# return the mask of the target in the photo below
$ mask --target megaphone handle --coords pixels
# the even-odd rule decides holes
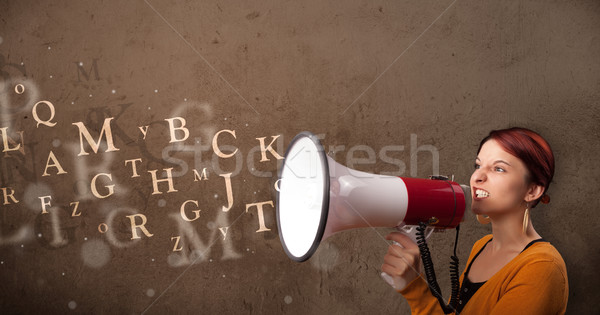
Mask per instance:
[[[392,276],[384,272],[383,271],[380,275],[384,281],[385,281],[397,291],[404,289],[408,283],[405,279],[399,276]],[[417,226],[407,225],[396,228],[401,232],[410,237],[413,242],[417,243]],[[428,227],[425,232],[425,237],[428,238],[431,234],[434,228]],[[392,241],[393,244],[405,248],[401,244],[395,241]],[[417,272],[420,273],[420,271]]]

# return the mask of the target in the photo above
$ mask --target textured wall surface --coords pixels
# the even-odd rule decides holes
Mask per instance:
[[[537,231],[560,251],[567,265],[570,289],[568,314],[592,314],[599,299],[597,266],[600,262],[595,234],[598,217],[600,110],[600,2],[594,1],[192,1],[181,0],[87,1],[0,1],[0,126],[7,138],[0,161],[1,199],[0,210],[0,309],[2,313],[196,313],[387,314],[410,313],[406,301],[378,277],[387,245],[381,236],[391,231],[385,228],[352,230],[329,237],[309,261],[297,264],[288,259],[280,246],[274,207],[265,203],[261,213],[253,204],[277,200],[274,185],[279,161],[269,150],[262,162],[260,137],[281,155],[295,134],[305,129],[320,135],[325,148],[339,162],[367,172],[422,177],[436,172],[455,175],[456,182],[468,183],[478,143],[491,129],[524,126],[540,132],[553,146],[557,163],[550,204],[537,207],[531,215]],[[447,267],[455,233],[435,233],[429,241],[443,292],[451,292]],[[98,139],[105,119],[110,117],[114,151],[104,142],[96,154],[86,145],[87,155],[80,155],[79,121]],[[462,226],[459,247],[462,270],[473,243],[491,230],[478,224],[469,212]],[[168,118],[185,118],[188,138],[172,144]],[[165,179],[167,168],[172,168],[172,192],[166,181],[157,184],[161,193],[153,194],[152,172]],[[221,133],[217,145],[228,157],[216,155],[212,143],[215,132],[234,129],[236,134]],[[148,233],[136,228],[139,239],[133,239],[131,224],[145,220]],[[197,208],[200,217],[191,221],[182,220],[179,207],[188,200],[186,215],[193,220]],[[228,206],[228,184],[234,204],[227,213],[221,209]],[[194,169],[200,173],[206,167],[206,176],[195,182]],[[36,123],[52,116],[56,125]],[[180,140],[187,134],[180,129],[173,135]],[[91,186],[93,176],[102,173],[97,182]],[[43,214],[43,201],[51,204]],[[139,177],[132,177],[134,163]]]

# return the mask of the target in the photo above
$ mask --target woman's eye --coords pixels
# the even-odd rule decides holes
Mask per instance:
[[[504,169],[500,167],[496,167],[495,170],[499,172],[505,172],[505,170]]]
[[[474,169],[479,169],[480,167],[480,165],[476,163],[474,163]]]

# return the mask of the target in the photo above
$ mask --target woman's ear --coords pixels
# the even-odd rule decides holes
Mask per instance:
[[[544,192],[544,187],[538,184],[533,183],[531,184],[530,184],[529,188],[525,197],[525,202],[530,202],[536,200],[542,196]]]

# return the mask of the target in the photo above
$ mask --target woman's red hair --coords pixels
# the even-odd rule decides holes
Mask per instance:
[[[495,140],[505,151],[518,158],[523,162],[529,171],[530,180],[534,183],[540,185],[544,188],[544,196],[552,180],[554,173],[555,163],[554,156],[549,144],[537,133],[525,128],[514,127],[509,129],[495,130],[491,131],[490,134],[481,141],[478,151],[479,152],[484,143],[491,139]],[[542,198],[547,201],[550,199],[546,196],[538,198],[531,207],[535,207]]]

